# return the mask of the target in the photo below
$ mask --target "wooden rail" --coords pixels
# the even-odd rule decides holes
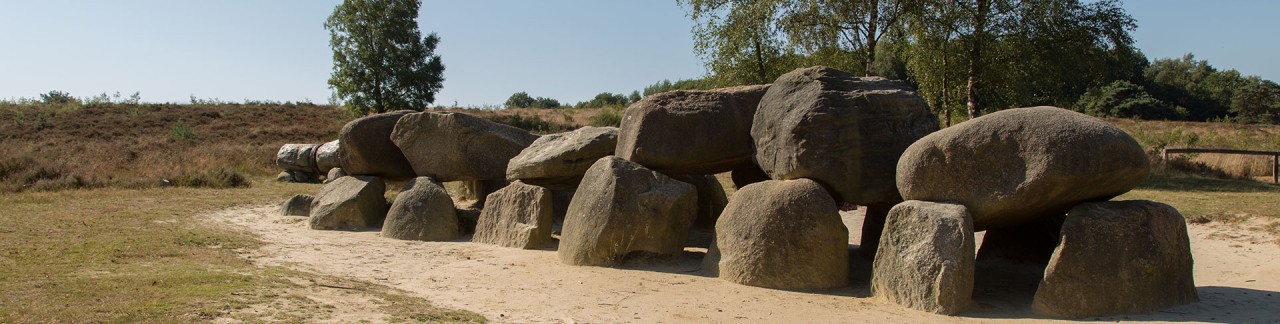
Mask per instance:
[[[1204,153],[1227,154],[1254,155],[1273,156],[1273,182],[1280,185],[1280,152],[1274,151],[1241,150],[1235,149],[1200,148],[1166,148],[1162,150],[1163,160],[1168,161],[1170,154]]]

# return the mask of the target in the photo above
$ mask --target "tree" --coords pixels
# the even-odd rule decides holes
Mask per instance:
[[[790,46],[780,35],[778,23],[786,3],[781,0],[677,0],[679,4],[687,7],[689,17],[695,21],[693,32],[696,52],[701,56],[717,83],[721,86],[770,83],[780,75],[800,65],[800,61]]]
[[[943,104],[942,110],[950,113],[952,106],[951,93],[963,92],[965,109],[971,119],[990,109],[1048,104],[1068,107],[1089,88],[1099,87],[1118,79],[1137,81],[1145,59],[1132,45],[1130,33],[1137,26],[1116,0],[1106,0],[1087,3],[1079,0],[1037,1],[993,0],[912,0],[905,7],[904,27],[909,70],[925,96],[942,97],[931,101]]]
[[[57,90],[53,90],[44,94],[40,94],[41,102],[48,104],[64,104],[79,103],[80,101],[71,95],[67,92]]]
[[[1179,119],[1184,118],[1187,112],[1183,110],[1177,110],[1160,100],[1152,96],[1141,86],[1125,80],[1118,80],[1108,85],[1100,88],[1092,89],[1081,96],[1075,107],[1076,110],[1096,116],[1105,117],[1136,118],[1153,120],[1164,119]]]
[[[331,33],[334,67],[328,83],[340,100],[356,115],[399,109],[421,110],[434,101],[435,94],[442,88],[444,67],[439,56],[433,53],[440,39],[434,32],[422,38],[416,19],[421,3],[416,0],[344,0],[326,21],[325,26]]]
[[[507,107],[524,108],[532,107],[536,102],[536,100],[525,92],[517,92],[510,96],[508,100],[503,104]]]
[[[1190,119],[1203,121],[1228,117],[1232,114],[1233,101],[1238,89],[1248,86],[1250,82],[1235,70],[1220,71],[1204,60],[1196,60],[1193,54],[1189,53],[1180,58],[1155,59],[1143,73],[1149,88],[1157,98],[1190,109]]]
[[[782,28],[786,31],[793,43],[808,50],[811,55],[830,51],[834,48],[851,55],[855,61],[861,61],[859,68],[868,76],[879,75],[876,68],[877,46],[881,39],[896,26],[903,12],[903,1],[892,0],[792,0],[788,4],[788,10],[784,16]]]
[[[507,107],[518,108],[559,108],[561,105],[558,100],[544,97],[531,97],[525,92],[517,92],[510,96],[504,105]]]
[[[1237,120],[1248,123],[1280,123],[1280,85],[1268,80],[1262,80],[1257,77],[1251,77],[1247,80],[1249,84],[1237,90],[1231,101],[1231,112],[1236,115]]]

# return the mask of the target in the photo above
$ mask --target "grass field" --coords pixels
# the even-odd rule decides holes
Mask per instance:
[[[289,184],[259,179],[250,188],[226,189],[189,188],[103,189],[0,194],[0,289],[0,322],[42,322],[52,320],[76,322],[180,322],[240,317],[250,321],[269,319],[292,321],[322,320],[334,316],[335,307],[308,298],[302,291],[315,286],[314,282],[343,282],[341,286],[374,301],[374,311],[386,314],[386,319],[479,322],[485,319],[469,312],[438,309],[423,300],[385,287],[276,268],[256,267],[234,251],[259,245],[258,239],[233,229],[209,227],[198,220],[196,214],[245,204],[256,205],[277,202],[292,194],[317,191],[319,185]],[[241,311],[254,308],[267,309],[266,313],[246,314]]]

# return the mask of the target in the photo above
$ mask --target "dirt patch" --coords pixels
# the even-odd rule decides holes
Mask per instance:
[[[702,275],[699,267],[705,249],[688,247],[684,254],[664,263],[612,268],[566,266],[560,263],[553,248],[538,250],[511,249],[466,242],[413,242],[380,238],[377,232],[310,231],[301,217],[277,216],[276,205],[223,210],[206,216],[207,221],[240,227],[257,234],[267,243],[259,249],[244,251],[244,256],[263,266],[279,266],[389,286],[416,294],[433,302],[436,306],[474,311],[496,322],[605,322],[609,323],[720,322],[935,322],[1048,321],[1030,313],[1030,293],[1034,293],[1034,279],[1002,278],[977,282],[974,309],[956,318],[909,310],[869,296],[868,282],[870,262],[855,255],[851,286],[832,290],[800,292],[765,289],[738,285]],[[1280,312],[1280,250],[1273,242],[1252,237],[1241,239],[1222,235],[1224,231],[1250,231],[1227,224],[1190,225],[1193,252],[1196,259],[1195,274],[1202,302],[1144,315],[1097,318],[1114,321],[1172,321],[1255,322],[1274,321]],[[856,248],[861,218],[860,210],[841,214],[851,229],[850,248]]]

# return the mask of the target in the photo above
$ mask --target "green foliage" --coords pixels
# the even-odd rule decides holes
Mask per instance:
[[[782,0],[750,1],[696,0],[677,0],[680,5],[687,7],[688,14],[695,22],[694,30],[695,52],[701,57],[717,83],[723,85],[763,84],[771,82],[782,74],[802,65],[802,58],[779,34],[779,21],[786,8]]]
[[[442,87],[444,66],[439,56],[433,53],[440,39],[434,32],[422,38],[416,19],[419,13],[420,0],[343,0],[324,24],[331,34],[334,65],[329,84],[334,90],[336,96],[355,115],[399,109],[421,110],[434,101],[435,95]]]
[[[604,126],[612,126],[616,127],[620,125],[622,117],[619,108],[613,107],[607,107],[602,109],[597,115],[591,118],[591,125],[599,127]]]
[[[525,92],[517,92],[510,96],[508,100],[503,105],[507,107],[518,108],[559,108],[561,105],[559,101],[551,98],[539,97],[531,97]]]
[[[1193,54],[1188,53],[1181,58],[1155,59],[1144,72],[1149,88],[1155,97],[1178,106],[1187,107],[1190,111],[1190,120],[1207,120],[1229,116],[1231,102],[1235,89],[1244,85],[1245,81],[1236,70],[1219,71],[1204,60],[1196,60]]]
[[[597,94],[592,100],[581,102],[575,105],[575,108],[591,108],[614,107],[623,107],[632,103],[628,96],[623,94],[616,94],[608,92],[604,92]]]
[[[79,100],[72,96],[67,92],[54,90],[44,94],[40,94],[40,99],[42,103],[49,104],[57,105],[72,104],[78,104],[81,102]]]
[[[1238,121],[1250,123],[1280,123],[1280,85],[1268,80],[1261,80],[1255,76],[1248,80],[1248,85],[1237,89],[1232,98],[1230,111],[1236,115]]]
[[[1280,87],[1276,83],[1253,76],[1244,76],[1236,70],[1217,70],[1205,60],[1196,60],[1193,54],[1189,53],[1180,58],[1156,59],[1144,72],[1148,87],[1156,98],[1186,108],[1189,112],[1188,119],[1201,121],[1230,120],[1252,123],[1280,123]]]
[[[1185,118],[1187,113],[1185,109],[1177,110],[1166,103],[1151,96],[1143,87],[1124,80],[1118,80],[1104,87],[1092,89],[1084,94],[1075,105],[1075,109],[1095,116],[1106,117],[1134,118],[1147,119],[1178,119]]]
[[[188,125],[183,121],[179,120],[172,124],[170,134],[171,138],[178,140],[193,140],[198,137],[196,133],[192,127]]]

